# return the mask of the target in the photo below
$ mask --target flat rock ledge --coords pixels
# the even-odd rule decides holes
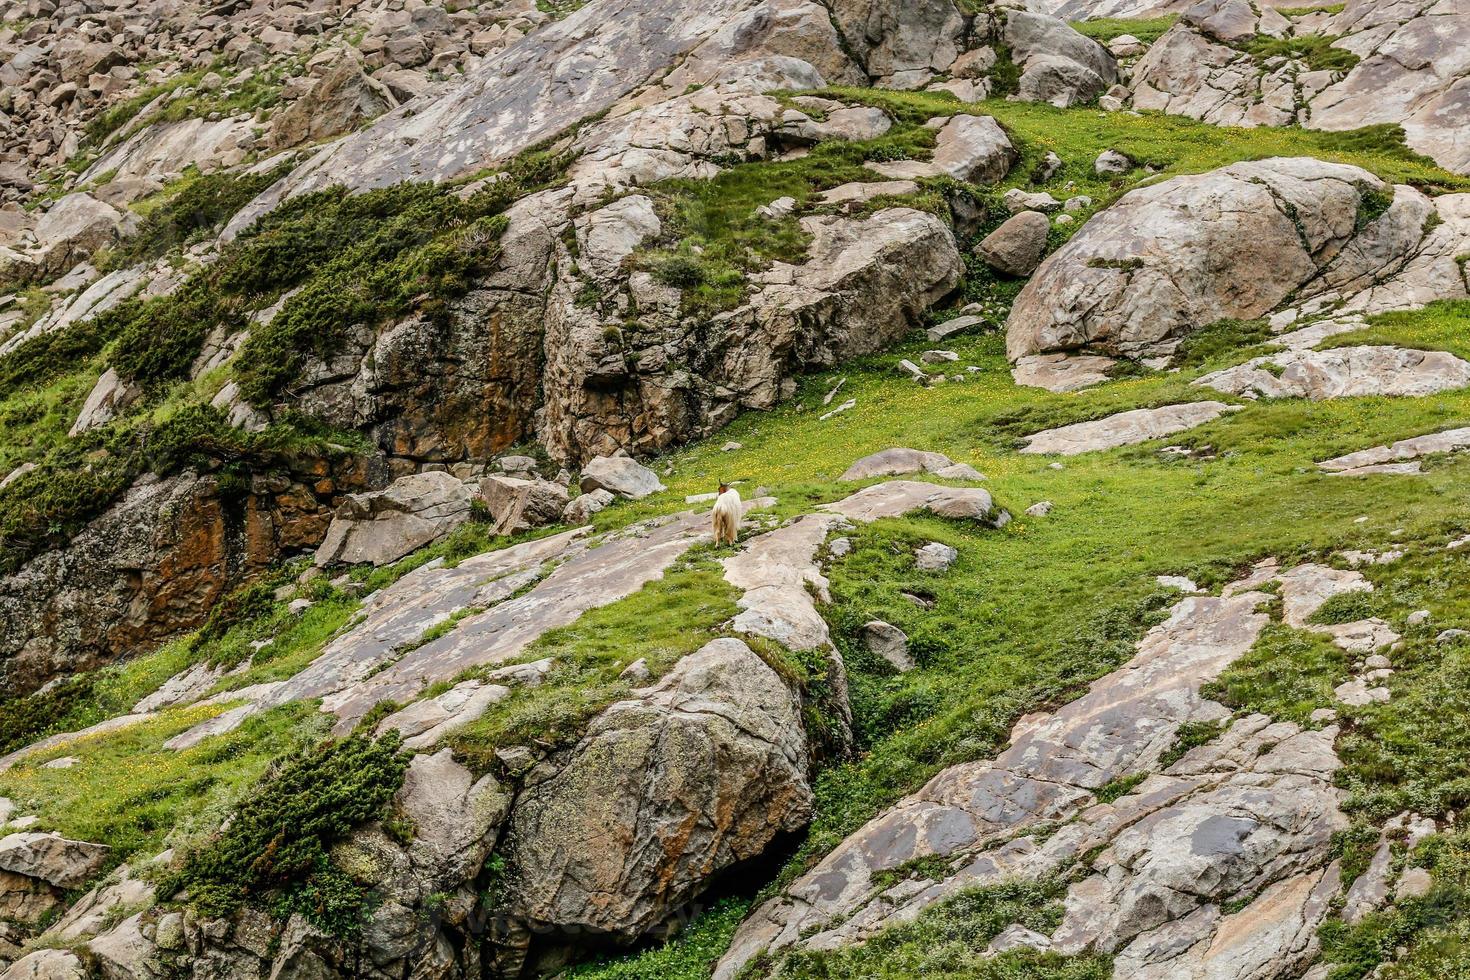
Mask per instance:
[[[1470,447],[1470,427],[1462,427],[1396,441],[1387,445],[1370,448],[1319,462],[1317,467],[1333,475],[1358,476],[1377,474],[1419,474],[1423,457],[1437,454],[1458,452]]]
[[[1305,398],[1313,400],[1360,396],[1423,396],[1470,386],[1470,363],[1448,352],[1415,350],[1388,346],[1356,346],[1322,350],[1291,350],[1254,358],[1244,364],[1199,377],[1193,384],[1248,398]]]
[[[1194,428],[1241,408],[1216,401],[1203,401],[1121,412],[1107,417],[1042,431],[1028,437],[1021,453],[1072,455],[1136,444]]]
[[[763,952],[770,969],[779,969],[782,950],[829,949],[857,943],[965,889],[1021,877],[1037,879],[1091,853],[1091,875],[1070,886],[1063,923],[1047,940],[1051,949],[1068,954],[1090,948],[1116,954],[1120,975],[1161,980],[1180,977],[1293,975],[1317,953],[1315,933],[1340,885],[1338,866],[1330,860],[1330,836],[1347,824],[1333,780],[1335,726],[1312,731],[1257,715],[1238,719],[1212,742],[1192,749],[1161,773],[1157,769],[1183,724],[1229,720],[1228,708],[1200,696],[1200,688],[1250,649],[1271,617],[1261,609],[1271,596],[1261,587],[1275,581],[1291,619],[1305,619],[1333,594],[1364,588],[1361,577],[1316,565],[1283,571],[1269,559],[1217,595],[1186,596],[1138,644],[1136,657],[1057,712],[1023,717],[1012,732],[1009,748],[993,760],[955,765],[855,833],[780,895],[758,907],[740,929],[714,977],[730,980]],[[914,876],[885,887],[880,876],[914,859],[948,858],[942,880]],[[1118,779],[1143,776],[1142,783],[1111,804],[1098,803],[1095,791]]]

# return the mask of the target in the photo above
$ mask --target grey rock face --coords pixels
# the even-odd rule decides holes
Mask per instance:
[[[916,664],[908,649],[908,637],[898,628],[882,621],[875,620],[862,625],[861,640],[868,651],[881,657],[901,673],[915,668]]]
[[[469,519],[475,491],[460,480],[443,472],[428,472],[399,478],[385,490],[349,495],[339,507],[315,556],[317,566],[366,562],[378,565],[390,563],[437,539]]]
[[[962,51],[965,22],[951,0],[920,0],[916,3],[894,4],[876,0],[835,0],[831,5],[833,19],[846,43],[868,75],[882,79],[902,72],[921,71],[941,72],[949,68]]]
[[[405,180],[441,180],[481,169],[559,133],[574,121],[598,114],[676,65],[682,65],[678,87],[709,82],[739,57],[755,58],[763,54],[801,58],[805,47],[813,47],[806,23],[819,30],[824,21],[803,21],[796,8],[814,5],[740,0],[721,0],[691,8],[684,0],[616,0],[614,4],[588,6],[486,58],[459,86],[430,100],[419,100],[384,115],[367,130],[337,143],[237,217],[230,227],[238,230],[284,197],[339,183],[358,189],[385,186]]]
[[[1017,276],[1029,276],[1040,263],[1045,250],[1050,223],[1045,215],[1036,211],[1024,211],[1008,219],[975,246],[975,252],[991,267],[1008,275]]]
[[[270,139],[273,151],[319,141],[353,131],[364,123],[397,106],[398,101],[384,84],[366,74],[354,53],[344,52],[337,65],[313,85],[310,91],[272,119]]]
[[[1377,123],[1403,124],[1410,145],[1455,172],[1470,172],[1470,151],[1454,121],[1462,116],[1470,98],[1470,64],[1465,53],[1470,32],[1461,6],[1449,0],[1419,6],[1390,0],[1356,0],[1320,29],[1335,38],[1332,45],[1362,58],[1348,72],[1312,71],[1297,62],[1261,63],[1233,46],[1255,35],[1282,36],[1291,23],[1271,8],[1257,9],[1242,0],[1204,0],[1184,10],[1178,23],[1152,46],[1133,71],[1133,104],[1140,109],[1158,109],[1224,125],[1303,125],[1314,129],[1341,130]]]
[[[958,558],[958,553],[956,549],[938,542],[930,542],[915,551],[916,568],[921,571],[941,573],[948,570]]]
[[[1359,232],[1356,219],[1367,194],[1388,189],[1364,170],[1302,158],[1277,158],[1229,166],[1200,175],[1178,177],[1125,194],[1116,204],[1090,219],[1065,245],[1046,259],[1016,300],[1007,323],[1007,353],[1013,361],[1028,355],[1085,348],[1096,352],[1136,357],[1170,353],[1187,332],[1222,318],[1254,318],[1270,310],[1314,279],[1360,235],[1371,235],[1386,214]],[[1394,251],[1407,259],[1416,244],[1404,240]]]
[[[602,713],[556,776],[523,792],[510,824],[515,913],[529,921],[561,928],[583,928],[631,940],[700,893],[710,874],[761,854],[779,834],[800,828],[810,817],[811,799],[799,704],[779,676],[738,639],[719,639],[686,658],[657,683]]]
[[[571,500],[563,510],[562,519],[567,524],[578,526],[589,523],[592,515],[602,510],[616,499],[613,494],[605,490],[599,489],[588,493],[582,494]]]
[[[862,458],[854,462],[839,478],[844,481],[852,481],[881,476],[903,475],[922,472],[934,473],[956,464],[945,454],[898,447],[893,447]]]
[[[0,980],[86,980],[87,973],[80,959],[72,951],[56,949],[42,949],[26,955],[12,964],[4,973],[0,973]]]
[[[958,114],[951,117],[939,130],[931,163],[940,172],[961,180],[977,183],[995,183],[1002,179],[1019,159],[1019,154],[1004,131],[993,117]]]

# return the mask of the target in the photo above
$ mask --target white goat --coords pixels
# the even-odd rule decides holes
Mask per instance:
[[[732,545],[736,543],[741,524],[743,510],[741,498],[737,490],[722,483],[712,511],[714,542],[717,547],[726,542]]]

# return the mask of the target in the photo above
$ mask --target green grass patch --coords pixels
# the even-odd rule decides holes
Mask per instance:
[[[1102,18],[1070,22],[1070,27],[1104,45],[1120,36],[1131,35],[1146,44],[1151,44],[1169,30],[1178,19],[1178,14],[1168,14],[1162,16],[1146,18]]]
[[[543,683],[534,687],[515,687],[510,697],[490,709],[480,719],[448,737],[457,757],[480,772],[496,767],[495,749],[535,741],[543,746],[553,746],[577,739],[592,716],[628,693],[633,685],[618,676],[635,659],[644,658],[653,677],[661,676],[679,660],[725,632],[723,627],[738,611],[736,590],[722,579],[722,571],[712,558],[696,549],[679,562],[661,578],[619,602],[587,612],[574,624],[544,633],[519,659],[522,663],[553,656],[556,665]]]
[[[1360,60],[1356,54],[1345,49],[1332,46],[1338,37],[1315,34],[1304,34],[1278,38],[1259,35],[1240,45],[1240,49],[1246,52],[1260,62],[1279,57],[1304,62],[1310,71],[1324,70],[1345,73],[1351,70]]]
[[[1318,708],[1337,707],[1333,688],[1349,679],[1348,657],[1325,636],[1292,628],[1281,624],[1270,624],[1264,631],[1253,649],[1229,667],[1218,681],[1206,686],[1204,694],[1244,713],[1265,713],[1277,719],[1306,724],[1312,711]]]
[[[201,706],[165,712],[156,718],[113,732],[74,737],[20,762],[0,776],[0,793],[40,818],[41,826],[71,838],[104,843],[114,848],[109,861],[115,865],[133,855],[157,854],[171,833],[199,833],[217,825],[234,803],[252,791],[256,780],[278,758],[322,737],[328,719],[308,703],[274,709],[246,720],[238,729],[179,752],[162,747],[166,740],[223,711],[227,706]],[[43,763],[69,755],[81,760],[69,769],[45,769]]]
[[[633,954],[605,955],[565,971],[562,975],[567,980],[699,980],[709,977],[715,964],[723,954],[748,908],[748,902],[727,898],[718,901],[698,915],[687,928],[668,941]]]

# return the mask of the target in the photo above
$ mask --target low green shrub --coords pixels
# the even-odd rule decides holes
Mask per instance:
[[[222,832],[187,855],[183,868],[160,886],[160,894],[173,895],[187,889],[190,903],[211,917],[226,915],[246,902],[264,906],[283,916],[297,911],[334,936],[351,936],[359,927],[369,890],[332,863],[328,850],[355,828],[381,815],[401,785],[408,761],[395,732],[376,740],[359,734],[328,742],[290,758],[260,781],[255,791],[245,797]]]

